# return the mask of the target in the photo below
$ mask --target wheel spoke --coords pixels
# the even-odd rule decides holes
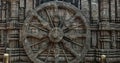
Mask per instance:
[[[69,38],[64,36],[63,39],[68,42],[70,42],[77,45],[81,47],[83,47],[83,45],[81,44],[79,44],[75,42]]]
[[[38,29],[47,33],[48,33],[49,30],[45,29],[44,29],[41,27],[35,26],[37,25],[30,24],[29,25],[34,27]]]
[[[46,63],[47,63],[48,58],[52,47],[53,47],[53,44],[50,44],[52,45],[48,47],[50,47],[48,51],[47,56],[45,62]]]
[[[67,10],[65,10],[63,14],[63,17],[60,17],[60,21],[62,22],[60,22],[58,27],[62,28],[65,20],[65,18],[67,14],[65,11]]]
[[[71,17],[67,20],[65,21],[73,22],[74,20],[78,15],[78,13],[77,13]]]
[[[47,37],[46,36],[41,38],[40,37],[40,42],[36,43],[35,43],[29,46],[33,46],[38,45],[42,43],[46,40]]]
[[[49,13],[45,8],[45,11],[48,17],[49,21],[50,24],[52,28],[55,27],[55,26]]]
[[[49,30],[49,28],[45,27],[43,27],[47,25],[43,25],[47,23],[47,21],[41,17],[40,17],[36,11],[33,11],[33,15],[38,18],[39,23],[43,26],[40,26],[47,30]]]
[[[74,26],[73,28],[71,23],[70,25],[66,27],[63,31],[65,32],[63,33],[66,33],[70,31],[75,29]]]
[[[64,28],[63,32],[66,33],[70,31],[71,30],[73,30],[69,27],[65,29]]]
[[[46,58],[45,63],[47,63],[50,52],[50,50],[49,50]]]
[[[79,57],[77,53],[70,47],[67,45],[66,46],[66,42],[63,41],[63,44],[64,48],[65,48],[69,51],[77,58]]]
[[[59,17],[59,22],[58,27],[62,28],[63,26],[63,22],[64,24],[62,17]]]
[[[56,2],[54,5],[55,10],[54,8],[54,10],[56,15],[60,15],[57,13],[59,13],[58,6]]]
[[[40,54],[49,48],[46,46],[42,47],[34,56],[35,58]]]
[[[40,23],[46,22],[46,20],[45,20],[41,17],[40,17],[36,11],[33,11],[33,15],[38,18]]]
[[[67,63],[70,63],[65,52],[64,48],[62,47],[61,47],[66,59]],[[60,44],[60,46],[64,46],[62,45]]]
[[[76,14],[72,16],[72,17],[65,21],[71,22],[69,24],[71,25],[67,26],[66,27],[64,30],[64,33],[66,33],[75,28],[72,27],[72,23],[74,20],[78,15],[77,12]]]
[[[55,44],[55,51],[54,49],[55,55],[55,63],[58,63],[59,61],[59,54],[60,52],[58,44]]]
[[[55,14],[55,16],[56,14],[59,19],[59,22],[57,26],[58,27],[62,28],[63,22],[63,20],[59,13],[59,10],[57,4],[55,4],[55,10],[54,8]]]
[[[33,37],[41,40],[42,39],[47,38],[47,36],[42,37],[42,36],[35,34],[30,33],[26,33],[27,37]]]

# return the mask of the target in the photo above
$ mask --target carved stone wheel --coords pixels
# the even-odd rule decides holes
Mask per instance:
[[[22,29],[23,33],[22,31],[23,36],[22,34],[23,45],[26,52],[30,59],[35,63],[80,63],[83,59],[88,48],[86,47],[88,47],[87,43],[89,43],[89,34],[87,22],[86,20],[78,9],[69,3],[67,3],[59,1],[53,1],[51,2],[45,3],[41,5],[35,9],[29,12],[28,16],[26,18],[24,25]]]

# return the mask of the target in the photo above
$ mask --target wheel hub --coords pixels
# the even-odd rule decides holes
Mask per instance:
[[[62,29],[61,29],[57,27],[54,28],[50,31],[49,36],[50,41],[57,43],[61,41],[63,37],[64,34]]]

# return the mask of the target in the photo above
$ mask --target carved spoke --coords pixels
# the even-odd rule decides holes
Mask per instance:
[[[63,22],[64,24],[63,20],[64,21],[62,17],[59,17],[59,22],[58,27],[62,28],[63,26]]]
[[[74,21],[74,19],[78,16],[77,12],[76,14],[72,16],[72,17],[65,21],[69,21],[69,23],[69,26],[66,26],[65,30],[64,28],[64,33],[66,33],[75,28],[72,26],[72,25]],[[67,25],[68,23],[66,24],[64,25]]]
[[[77,13],[71,17],[67,20],[65,21],[74,22],[74,19],[79,15]]]
[[[66,33],[72,30],[73,29],[69,27],[65,29],[64,28],[63,32]]]
[[[55,14],[55,15],[59,15],[59,11],[58,6],[55,2],[54,6],[55,10],[54,8]]]
[[[55,53],[55,63],[58,63],[59,61],[59,54],[60,52],[58,44],[55,44],[54,55]]]
[[[70,31],[75,29],[76,28],[72,26],[72,22],[69,27],[68,25],[64,30],[63,29],[64,33],[66,33]]]
[[[31,24],[29,24],[29,25],[34,27],[40,30],[48,33],[48,30],[46,29],[41,28],[43,27],[39,27],[35,25]]]
[[[58,27],[62,28],[65,23],[64,24],[65,18],[67,14],[65,11],[67,11],[66,9],[63,14],[64,15],[60,17],[59,27],[58,25]]]
[[[43,47],[33,56],[36,57],[43,52],[49,48],[46,46]]]
[[[48,58],[52,47],[53,47],[53,45],[52,43],[50,47],[49,45],[49,49],[47,55],[45,62],[46,63],[47,63]]]
[[[49,13],[45,8],[45,11],[48,17],[49,21],[50,24],[52,28],[55,27],[55,26]]]
[[[60,42],[60,45],[65,56],[65,58],[67,62],[68,63],[70,63],[66,54],[62,44]]]
[[[62,16],[60,16],[59,11],[57,4],[55,4],[55,10],[54,8],[55,14],[58,18],[59,22],[57,27],[58,27],[62,28],[63,22]]]
[[[42,43],[46,40],[47,40],[47,36],[43,37],[39,39],[41,41],[37,43],[35,43],[29,46],[33,46],[38,45]]]
[[[41,28],[42,27],[47,30],[48,30],[50,29],[46,27],[47,21],[40,16],[38,14],[36,11],[33,11],[33,16],[34,14],[35,18],[36,16],[39,22],[41,26],[42,24]]]
[[[75,51],[76,50],[74,50],[70,47],[65,44],[67,43],[63,41],[63,44],[64,48],[71,52],[77,59],[79,57]]]
[[[81,44],[79,44],[68,38],[64,36],[63,39],[68,42],[70,42],[77,45],[81,47],[83,47],[83,45]]]
[[[27,37],[32,37],[36,38],[40,40],[43,38],[43,39],[48,37],[46,36],[42,37],[42,36],[36,34],[26,33]]]
[[[33,15],[38,18],[38,19],[40,23],[45,22],[47,21],[45,20],[41,17],[40,17],[36,11],[33,11]]]
[[[49,49],[45,62],[46,63],[47,63],[48,58],[50,53],[50,49]]]

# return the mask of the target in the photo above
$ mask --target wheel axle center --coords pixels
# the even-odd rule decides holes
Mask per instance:
[[[57,27],[56,27],[52,29],[49,34],[49,38],[52,42],[56,42],[56,43],[61,41],[63,37],[64,34],[62,29],[61,29]]]

